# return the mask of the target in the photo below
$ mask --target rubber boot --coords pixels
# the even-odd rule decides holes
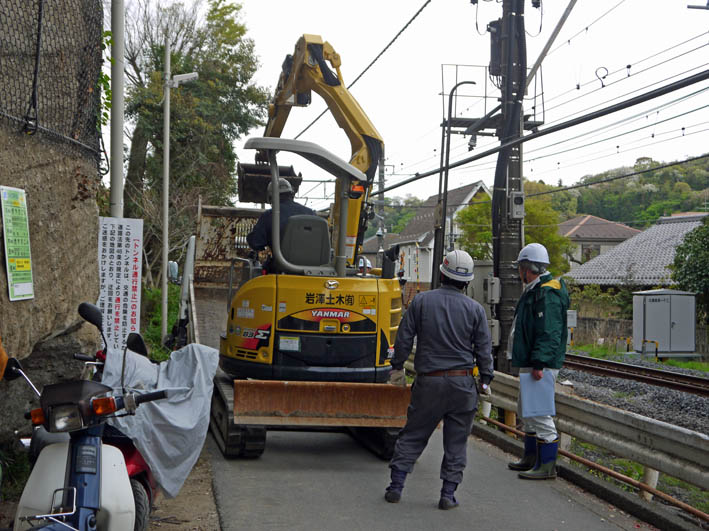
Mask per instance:
[[[525,479],[552,479],[556,478],[556,463],[558,448],[558,439],[547,443],[540,439],[538,441],[538,446],[539,458],[535,467],[529,471],[518,473],[519,477]]]
[[[407,473],[395,468],[391,468],[391,481],[385,492],[385,500],[390,503],[397,503],[400,501],[402,492],[406,478]]]
[[[455,498],[454,493],[457,488],[458,484],[444,479],[441,491],[441,495],[438,506],[439,509],[446,510],[454,508],[458,506],[459,504]]]
[[[535,433],[525,433],[524,440],[524,455],[520,461],[508,463],[508,468],[512,470],[521,471],[527,471],[532,469],[535,467],[538,457],[537,451],[538,447]]]

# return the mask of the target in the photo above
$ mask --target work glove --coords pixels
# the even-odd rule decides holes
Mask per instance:
[[[406,387],[407,383],[405,372],[405,369],[392,369],[390,373],[389,380],[389,384],[396,385]]]
[[[489,383],[483,383],[480,379],[476,379],[476,386],[478,395],[484,398],[488,398],[491,397],[491,389]]]

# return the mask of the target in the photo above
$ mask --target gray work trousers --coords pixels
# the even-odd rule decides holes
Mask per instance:
[[[394,454],[389,466],[408,473],[413,471],[414,464],[425,448],[433,431],[441,420],[443,421],[443,436],[444,456],[441,464],[440,478],[458,484],[462,481],[463,474],[467,461],[467,440],[470,433],[477,405],[477,393],[473,376],[422,376],[417,377],[412,388],[411,401],[407,411],[407,423],[401,431],[395,445]]]

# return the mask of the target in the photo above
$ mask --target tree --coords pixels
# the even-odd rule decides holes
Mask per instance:
[[[525,245],[534,242],[540,243],[546,247],[549,253],[551,263],[549,268],[556,276],[569,271],[569,265],[565,257],[571,244],[569,239],[558,233],[559,213],[553,209],[549,200],[540,199],[528,199],[525,203]],[[491,209],[489,204],[480,204],[466,207],[455,217],[462,233],[459,243],[461,248],[469,252],[474,259],[492,259],[492,238]]]
[[[697,293],[697,301],[698,319],[706,322],[709,316],[709,216],[706,216],[701,225],[685,235],[682,243],[676,248],[671,277],[678,285],[680,289]]]
[[[126,76],[128,83],[126,113],[133,126],[128,157],[124,203],[127,217],[143,217],[147,282],[152,282],[151,272],[160,260],[162,241],[161,198],[164,144],[163,131],[163,83],[165,36],[169,36],[171,48],[171,72],[176,73],[198,72],[199,80],[171,91],[170,172],[170,250],[179,249],[194,230],[195,207],[199,196],[208,204],[231,205],[236,192],[234,141],[263,122],[268,97],[267,91],[250,82],[258,66],[252,41],[246,37],[246,26],[239,20],[241,5],[222,0],[199,0],[190,6],[150,0],[135,0],[129,7],[126,19]]]
[[[423,202],[422,200],[409,194],[404,198],[399,197],[385,198],[381,199],[384,203],[383,210],[383,226],[391,233],[400,233],[414,216],[419,213],[420,206]],[[379,227],[379,219],[370,221],[365,235],[366,238],[375,235]]]
[[[456,221],[462,233],[457,242],[461,248],[469,253],[474,260],[490,260],[493,258],[492,249],[492,232],[491,209],[490,204],[475,204],[464,208],[456,215]]]

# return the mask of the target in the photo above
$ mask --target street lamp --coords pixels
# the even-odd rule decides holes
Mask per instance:
[[[166,37],[165,52],[164,93],[164,150],[163,173],[163,235],[162,272],[162,320],[161,337],[163,342],[167,334],[168,306],[167,302],[168,280],[168,262],[169,248],[168,235],[169,159],[170,154],[169,147],[170,121],[170,88],[177,88],[180,84],[196,80],[199,74],[195,72],[175,75],[171,79],[170,64],[170,42]]]

